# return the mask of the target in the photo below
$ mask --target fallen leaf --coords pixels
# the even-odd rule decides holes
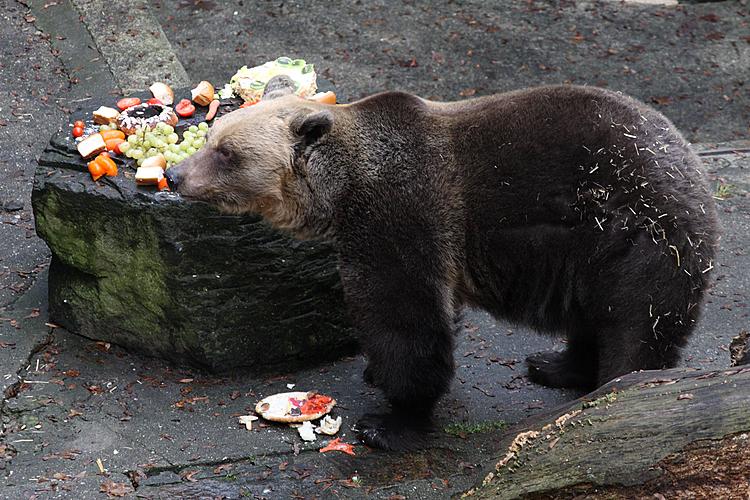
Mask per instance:
[[[468,97],[472,96],[476,94],[477,90],[476,88],[468,88],[459,92],[459,95],[463,97]]]
[[[690,393],[683,393],[685,394],[680,394],[677,399],[678,400],[692,400],[694,397],[694,395]]]
[[[724,34],[720,32],[713,32],[708,34],[704,37],[706,40],[710,40],[714,41],[721,40],[725,38]]]
[[[196,480],[195,477],[200,471],[199,470],[196,470],[192,471],[185,471],[180,474],[181,478],[184,480],[191,482],[197,482],[197,478]]]
[[[80,375],[80,371],[75,369],[70,369],[62,373],[65,375],[65,376],[74,378],[79,376]]]
[[[192,378],[184,378],[177,381],[180,383],[181,383],[185,384],[193,382],[195,380]]]
[[[653,96],[652,98],[651,96],[651,101],[656,104],[665,106],[671,104],[672,100],[672,98],[668,96]]]
[[[226,464],[221,464],[216,467],[213,469],[213,473],[218,475],[225,471],[230,470],[234,467],[234,465],[230,463],[224,463]]]
[[[125,483],[116,483],[110,480],[108,480],[100,485],[100,491],[106,494],[110,497],[123,497],[132,492],[133,491],[131,486]]]
[[[355,456],[355,453],[353,449],[353,445],[346,443],[342,443],[339,438],[335,438],[337,439],[332,440],[324,447],[319,450],[320,453],[325,453],[331,451],[341,451],[350,455]]]
[[[30,311],[32,312],[23,318],[23,319],[27,319],[34,318],[38,317],[40,314],[40,309],[38,308],[34,308]]]
[[[409,60],[397,60],[398,65],[402,67],[407,67],[411,68],[419,66],[418,65],[418,63],[415,57],[413,57]]]

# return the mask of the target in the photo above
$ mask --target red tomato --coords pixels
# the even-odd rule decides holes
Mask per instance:
[[[161,105],[163,105],[162,101],[156,98],[152,98],[147,101],[147,104],[152,105],[156,104]]]
[[[195,107],[190,100],[186,99],[182,99],[175,108],[175,112],[181,117],[186,118],[192,116],[195,112]]]
[[[72,133],[73,137],[77,138],[83,136],[84,132],[84,128],[83,127],[75,126],[72,131]]]
[[[105,144],[108,151],[112,151],[116,153],[116,154],[120,154],[119,151],[119,145],[127,141],[123,140],[125,139],[117,138],[110,138],[112,139],[105,140]]]
[[[129,98],[125,98],[121,99],[117,102],[117,107],[121,110],[125,110],[133,106],[139,105],[141,102],[140,98],[134,97]]]
[[[74,127],[79,128],[85,128],[85,124],[83,121],[79,120],[78,120],[73,123]]]

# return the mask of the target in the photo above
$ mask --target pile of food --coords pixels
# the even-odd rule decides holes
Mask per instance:
[[[280,57],[275,60],[250,68],[242,67],[218,93],[210,82],[202,81],[190,91],[190,98],[182,98],[175,105],[175,92],[166,84],[158,81],[149,87],[152,97],[144,102],[138,97],[127,97],[119,100],[114,107],[102,106],[93,112],[90,120],[78,120],[73,123],[72,133],[80,156],[88,161],[88,170],[94,182],[103,177],[116,177],[118,173],[117,163],[136,167],[135,179],[138,186],[153,186],[160,190],[168,190],[164,174],[167,169],[184,160],[204,146],[210,122],[219,114],[256,104],[262,97],[269,81],[275,76],[284,75],[293,81],[296,95],[326,104],[336,104],[336,95],[332,92],[317,93],[317,80],[313,65],[303,60]]]

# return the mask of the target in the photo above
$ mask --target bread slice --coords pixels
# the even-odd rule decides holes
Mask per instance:
[[[95,123],[100,125],[104,124],[109,125],[117,122],[120,114],[118,110],[108,107],[102,106],[93,112],[93,119]]]
[[[160,166],[142,166],[137,169],[135,178],[137,185],[158,185],[159,181],[163,176],[164,172]]]
[[[91,157],[106,150],[106,145],[102,135],[98,133],[93,133],[77,144],[77,150],[84,159]]]

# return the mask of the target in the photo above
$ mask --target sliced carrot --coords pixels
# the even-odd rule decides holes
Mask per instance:
[[[324,104],[336,104],[336,96],[334,92],[328,91],[329,92],[320,93],[316,94],[311,97],[311,100]]]
[[[114,138],[125,139],[125,133],[119,130],[105,130],[100,132],[101,135],[105,142]]]

